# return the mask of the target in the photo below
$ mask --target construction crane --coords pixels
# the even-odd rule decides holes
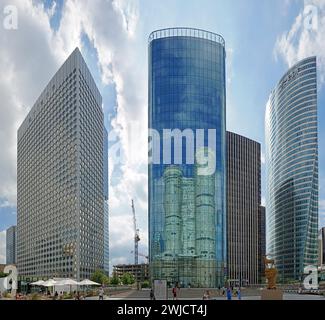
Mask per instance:
[[[142,253],[138,252],[138,256],[144,257],[148,262],[149,257],[147,256],[149,255],[146,255]],[[134,251],[131,251],[131,254],[134,254]]]
[[[135,210],[133,198],[132,201],[132,206],[131,204],[133,216],[134,234],[134,257],[135,265],[138,265],[138,259],[139,255],[138,250],[138,242],[140,241],[139,230],[137,227],[136,220]]]

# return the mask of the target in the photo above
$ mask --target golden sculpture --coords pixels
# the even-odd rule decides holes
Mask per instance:
[[[276,284],[277,270],[275,267],[275,263],[274,259],[268,259],[266,255],[264,258],[265,270],[265,274],[267,281],[267,285],[268,283],[267,289],[276,289]]]

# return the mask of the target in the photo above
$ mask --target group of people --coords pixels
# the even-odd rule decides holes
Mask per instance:
[[[228,286],[227,288],[223,287],[224,288],[219,287],[219,293],[223,292],[222,293],[222,297],[226,295],[227,300],[232,300],[233,296],[236,296],[240,301],[242,297],[240,288],[236,288]],[[173,300],[178,300],[179,295],[180,291],[180,288],[178,284],[175,284],[172,289],[172,296]],[[203,295],[202,299],[205,300],[212,300],[211,295],[209,290],[206,290]],[[154,291],[155,290],[151,289],[150,294],[150,300],[156,300],[155,296]]]
[[[241,300],[241,292],[240,288],[237,288],[235,291],[233,288],[229,287],[225,288],[222,288],[222,295],[224,296],[226,293],[227,300],[232,300],[233,295],[237,296],[238,300]],[[204,300],[210,300],[211,298],[210,291],[208,290],[204,292],[203,299]],[[219,293],[221,289],[221,288],[219,288]]]
[[[233,295],[234,296],[237,296],[238,300],[241,300],[241,292],[240,288],[233,289],[235,288],[233,287],[228,286],[227,288],[222,288],[222,296],[226,295],[227,299],[228,300],[232,300]],[[220,292],[220,287],[219,290]]]
[[[178,296],[180,289],[180,287],[177,282],[174,287],[172,289],[172,294],[173,300],[178,300]],[[155,293],[154,295],[154,291],[152,288],[150,291],[150,300],[156,300]]]
[[[72,297],[76,300],[83,300],[86,298],[82,295],[81,295],[79,291],[74,291],[72,295]],[[54,298],[55,300],[63,296],[64,294],[64,292],[57,293],[59,292],[55,291],[54,296]],[[48,292],[47,295],[50,295],[50,292]]]

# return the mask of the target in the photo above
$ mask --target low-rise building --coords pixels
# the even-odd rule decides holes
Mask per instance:
[[[117,265],[113,266],[113,274],[118,277],[122,277],[124,273],[128,273],[132,274],[135,278],[136,282],[141,282],[150,280],[149,279],[149,265],[145,263],[141,264],[131,264],[127,265],[125,264]]]

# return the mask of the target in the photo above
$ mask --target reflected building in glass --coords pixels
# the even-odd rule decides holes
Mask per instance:
[[[207,31],[187,28],[172,28],[153,32],[149,38],[149,128],[154,129],[158,140],[151,137],[151,143],[149,169],[149,254],[151,279],[166,279],[170,285],[178,282],[180,286],[202,287],[213,287],[224,284],[226,261],[226,198],[225,192],[226,170],[226,140],[225,42],[221,36]],[[203,175],[205,156],[213,163],[213,170]],[[165,154],[169,147],[171,153],[170,158]],[[164,134],[169,131],[169,136]],[[192,158],[190,150],[193,150]]]
[[[268,251],[275,260],[281,280],[301,279],[305,265],[317,265],[318,257],[318,147],[317,124],[317,82],[316,57],[311,57],[301,61],[292,67],[282,78],[271,94],[267,105],[266,114],[267,193],[267,217]]]

